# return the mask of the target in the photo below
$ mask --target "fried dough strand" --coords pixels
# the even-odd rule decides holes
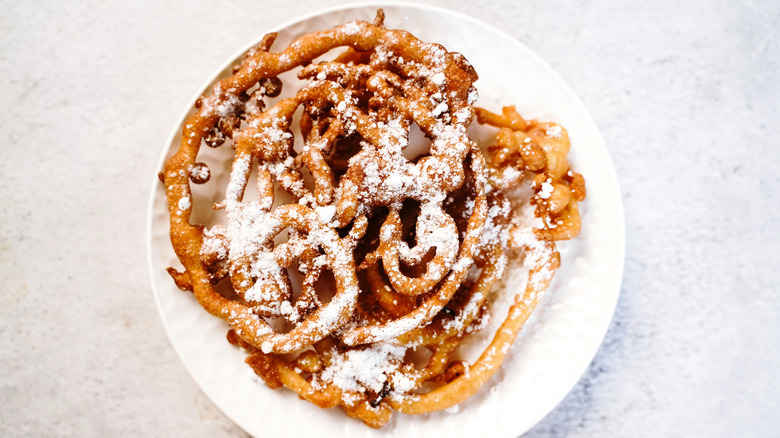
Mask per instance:
[[[585,179],[568,167],[569,135],[559,124],[523,119],[512,106],[503,108],[501,115],[475,107],[477,74],[464,57],[437,44],[422,42],[406,31],[385,28],[381,9],[373,23],[358,21],[304,35],[279,52],[271,51],[277,35],[266,35],[229,77],[220,80],[197,102],[195,111],[184,123],[181,145],[162,171],[169,209],[172,245],[185,270],[168,269],[179,289],[191,291],[204,310],[230,324],[227,341],[248,351],[247,364],[272,388],[286,387],[321,408],[338,407],[372,427],[383,427],[391,418],[393,410],[413,415],[449,408],[473,396],[498,369],[518,333],[540,301],[560,263],[555,241],[574,238],[580,231],[579,203],[585,198]],[[496,293],[501,281],[509,258],[520,258],[529,272],[525,288],[516,295],[496,334],[473,365],[457,358],[462,341],[486,325]],[[210,202],[193,195],[191,184],[205,184],[224,195],[213,208],[224,211],[224,221],[208,226],[190,223],[195,203]],[[233,158],[228,183],[219,188],[207,164],[197,161],[202,146],[217,148]],[[497,128],[496,142],[483,151],[466,132],[476,115],[477,122]],[[302,86],[285,97],[281,92],[294,69]],[[512,193],[530,186],[530,215]],[[422,149],[409,159],[416,137],[424,137]],[[329,62],[323,56],[338,52]]]

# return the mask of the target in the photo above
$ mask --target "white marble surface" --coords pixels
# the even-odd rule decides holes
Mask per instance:
[[[780,289],[778,228],[780,195],[780,3],[708,1],[606,2],[485,1],[431,1],[484,20],[517,37],[551,64],[581,97],[602,131],[618,172],[626,208],[627,254],[622,293],[611,328],[591,367],[563,402],[525,436],[530,437],[654,436],[685,437],[777,436],[780,425]],[[167,340],[151,296],[146,263],[145,228],[149,188],[156,174],[157,159],[171,128],[196,89],[230,55],[270,27],[335,2],[303,0],[293,7],[249,0],[144,2],[5,2],[0,21],[0,247],[0,436],[169,436],[238,437],[246,435],[215,408],[186,373]]]

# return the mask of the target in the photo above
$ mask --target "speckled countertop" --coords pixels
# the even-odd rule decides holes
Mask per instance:
[[[593,363],[562,403],[525,436],[772,437],[780,431],[780,270],[776,267],[780,252],[780,3],[769,1],[620,2],[468,1],[430,1],[481,19],[513,35],[547,61],[579,95],[601,130],[616,167],[625,206],[627,241],[624,281],[614,320]],[[195,91],[226,58],[270,27],[335,2],[302,0],[293,7],[248,0],[144,2],[21,2],[4,5],[0,22],[0,227],[0,436],[12,437],[43,436],[169,436],[232,437],[246,435],[208,400],[184,369],[166,337],[151,295],[145,248],[145,228],[149,190],[166,137]]]

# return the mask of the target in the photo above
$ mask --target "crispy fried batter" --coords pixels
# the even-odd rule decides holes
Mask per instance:
[[[388,423],[393,409],[406,413],[425,413],[453,406],[472,396],[499,367],[513,340],[538,303],[560,261],[553,241],[575,237],[579,231],[578,202],[585,198],[585,180],[568,166],[569,137],[560,125],[525,120],[510,106],[499,115],[474,107],[476,72],[461,55],[419,40],[406,31],[385,29],[381,9],[374,23],[353,21],[332,29],[304,35],[280,52],[271,51],[276,35],[269,33],[233,72],[197,101],[195,113],[184,123],[181,146],[165,167],[163,178],[168,198],[172,243],[185,272],[168,269],[180,289],[191,290],[204,309],[231,325],[228,341],[248,350],[247,362],[271,388],[284,386],[322,408],[341,406],[346,413],[376,428]],[[465,363],[453,355],[463,339],[480,328],[491,303],[491,289],[501,278],[509,252],[523,258],[530,272],[525,290],[518,294],[497,334],[474,364]],[[201,146],[217,147],[234,158],[228,185],[214,188],[225,196],[215,207],[224,210],[226,222],[208,227],[190,223],[194,200],[190,183],[216,185],[206,164],[197,161]],[[506,193],[530,184],[537,227],[520,217]],[[468,136],[467,129],[476,114],[478,122],[500,128],[487,156]],[[427,137],[430,149],[411,160],[404,155],[416,127]],[[300,90],[282,99],[282,75],[299,67]],[[327,63],[320,57],[338,48],[347,48]],[[256,175],[256,192],[250,196],[250,175]],[[218,292],[217,284],[229,285],[230,293]],[[276,187],[291,201],[280,203]]]

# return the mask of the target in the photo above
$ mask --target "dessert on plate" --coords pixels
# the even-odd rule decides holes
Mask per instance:
[[[181,144],[160,175],[166,189],[172,245],[184,269],[168,268],[178,288],[191,292],[205,310],[230,325],[226,340],[246,350],[248,364],[270,388],[286,387],[321,408],[338,407],[372,427],[385,426],[394,410],[412,415],[453,407],[476,393],[501,365],[511,344],[547,288],[560,262],[555,242],[576,237],[580,228],[578,204],[585,196],[585,180],[568,166],[569,138],[563,126],[550,122],[524,119],[510,104],[495,112],[476,106],[478,73],[463,56],[435,43],[421,41],[408,31],[385,28],[381,9],[374,22],[356,21],[302,36],[285,48],[274,48],[275,34],[269,34],[225,77],[204,94],[183,126]],[[475,360],[465,360],[458,348],[492,318],[504,318]],[[494,142],[479,145],[468,133],[472,123],[493,128]],[[525,267],[525,284],[506,286],[504,277],[508,263]],[[217,178],[219,163],[209,163],[201,152],[212,149],[230,163],[225,178]],[[195,220],[194,209],[206,203],[214,211],[206,221]]]

